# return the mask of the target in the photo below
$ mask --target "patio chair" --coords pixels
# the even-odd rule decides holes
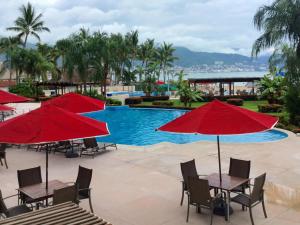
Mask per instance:
[[[232,158],[230,158],[229,175],[231,176],[243,178],[248,179],[250,174],[251,162],[250,160],[243,160]],[[249,185],[247,181],[246,183],[239,186],[233,190],[231,191],[234,192],[240,192],[245,193],[245,189],[249,188]]]
[[[104,146],[99,146],[97,142],[96,138],[85,138],[87,139],[83,139],[83,142],[84,146],[85,147],[81,148],[80,157],[83,155],[86,155],[94,157],[97,154],[106,150],[106,147]]]
[[[18,179],[19,187],[20,188],[36,184],[42,183],[41,168],[40,166],[36,167],[22,170],[17,170],[17,175]],[[25,195],[21,193],[19,193],[19,200],[21,200],[21,203],[24,204],[30,204],[36,202],[28,196]]]
[[[12,207],[8,208],[7,207],[4,201],[4,199],[7,199],[11,197],[15,196],[15,195],[4,198],[3,198],[1,190],[0,191],[0,217],[8,218],[9,217],[15,216],[32,211],[30,208],[25,205],[25,204]]]
[[[197,207],[198,214],[199,213],[201,213],[201,208],[204,208],[210,210],[210,225],[212,225],[213,217],[213,211],[216,204],[216,200],[218,199],[220,194],[215,197],[212,197],[210,193],[210,189],[208,181],[209,180],[201,179],[198,177],[188,177],[188,186],[189,192],[187,193],[188,195],[188,202],[187,215],[186,222],[188,222],[189,218],[189,213],[190,205],[193,205]]]
[[[183,177],[182,184],[182,192],[180,205],[182,206],[184,198],[184,193],[187,193],[188,189],[188,177],[199,177],[199,175],[198,175],[195,163],[195,159],[191,160],[186,162],[180,163],[182,176]]]
[[[252,225],[254,225],[254,222],[252,212],[252,208],[260,203],[262,203],[262,206],[265,218],[267,218],[267,215],[265,207],[264,198],[264,189],[263,189],[266,177],[266,173],[263,174],[255,178],[252,192],[249,195],[241,193],[231,199],[231,201],[239,204],[245,207],[249,208],[250,217]]]
[[[72,185],[70,186],[58,189],[55,189],[53,193],[53,200],[52,204],[55,205],[67,202],[72,202],[78,204],[78,189],[76,185]]]
[[[90,210],[93,214],[93,210],[91,198],[91,190],[90,185],[92,177],[92,174],[93,170],[80,166],[79,167],[77,178],[75,184],[78,188],[78,196],[79,200],[88,199],[89,199],[89,202]]]
[[[3,143],[1,143],[0,146],[0,162],[3,167],[3,164],[2,159],[3,159],[7,170],[8,168],[6,157],[6,150],[7,144]]]

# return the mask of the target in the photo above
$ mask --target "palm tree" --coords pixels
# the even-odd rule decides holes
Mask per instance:
[[[297,57],[300,57],[300,0],[275,0],[272,4],[263,6],[259,8],[254,17],[254,25],[259,31],[263,31],[263,34],[257,39],[253,45],[252,52],[252,56],[257,56],[261,50],[274,46],[278,46],[286,41],[289,41],[291,45],[295,48],[297,53]]]
[[[24,40],[23,45],[25,49],[27,41],[29,35],[31,35],[38,39],[40,42],[40,38],[37,32],[41,32],[45,31],[50,32],[50,29],[44,26],[44,22],[40,19],[43,17],[41,13],[37,15],[36,14],[35,10],[32,5],[28,2],[27,5],[22,5],[20,9],[19,9],[21,13],[21,16],[17,18],[14,23],[16,25],[12,27],[8,27],[7,30],[10,30],[18,32],[18,35],[17,35],[20,39],[24,37]]]
[[[0,75],[6,71],[7,68],[9,71],[9,86],[10,86],[12,78],[12,56],[14,49],[20,45],[21,43],[20,39],[17,37],[5,37],[0,39],[0,54],[4,54],[5,56],[5,60],[3,61],[3,65],[1,69],[0,70]]]

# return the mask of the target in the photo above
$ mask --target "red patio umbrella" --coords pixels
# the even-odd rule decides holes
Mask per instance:
[[[252,133],[266,131],[273,128],[278,121],[275,117],[245,109],[222,102],[218,100],[214,100],[214,101],[189,112],[162,126],[157,130],[179,133],[188,133],[212,135],[217,135],[219,169],[220,181],[222,181],[221,174],[220,145],[219,144],[219,135],[228,135]]]
[[[105,109],[105,102],[97,99],[75,93],[68,93],[63,95],[47,101],[43,102],[42,101],[42,106],[47,105],[53,105],[57,106],[74,113],[83,113],[102,110]]]
[[[15,109],[13,108],[5,105],[1,105],[0,103],[0,111],[11,111]]]
[[[23,102],[31,101],[32,99],[21,96],[8,92],[1,90],[0,91],[0,104],[14,103],[18,103]]]
[[[68,140],[78,139],[92,137],[110,135],[106,123],[102,122],[76,114],[55,106],[47,105],[30,112],[8,120],[0,124],[0,143],[21,144],[37,144]],[[46,150],[46,187],[48,187],[48,150]]]
[[[159,80],[155,83],[158,85],[162,85],[166,83],[164,82]]]

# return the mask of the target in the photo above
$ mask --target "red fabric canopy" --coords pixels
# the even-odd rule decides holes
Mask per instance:
[[[17,117],[5,121],[0,124],[0,143],[25,144],[31,144],[44,143],[67,140],[76,139],[99,136],[109,135],[106,123],[102,122],[79,115],[51,105],[47,105]]]
[[[166,83],[164,82],[159,80],[155,83],[158,85],[161,85]]]
[[[96,99],[86,96],[74,93],[68,93],[63,95],[47,101],[43,102],[42,101],[42,106],[47,105],[53,105],[57,106],[74,113],[83,113],[88,112],[97,111],[105,109],[105,102],[100,100]]]
[[[228,104],[222,102],[218,100],[214,100],[214,101],[189,112],[178,118],[162,126],[157,130],[166,131],[180,133],[195,133],[211,135],[228,135],[239,134],[252,133],[264,131],[268,130],[274,127],[278,120],[277,118],[261,113],[259,113]]]
[[[8,92],[1,90],[0,91],[0,104],[14,103],[18,103],[23,102],[31,101],[32,99],[21,96]]]
[[[15,109],[13,108],[8,106],[2,105],[0,103],[0,111],[11,111]]]

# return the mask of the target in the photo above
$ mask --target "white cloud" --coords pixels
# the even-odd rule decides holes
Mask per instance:
[[[41,33],[42,42],[48,42],[53,43],[58,39],[66,37],[72,33],[77,31],[81,27],[87,27],[92,31],[99,30],[109,32],[118,32],[125,33],[133,29],[138,29],[140,32],[140,39],[143,41],[148,38],[155,38],[156,42],[166,41],[178,46],[185,46],[193,50],[215,52],[225,52],[246,54],[250,54],[252,44],[259,34],[254,28],[252,22],[253,16],[260,5],[270,3],[271,0],[162,0],[143,1],[135,0],[121,0],[117,1],[105,0],[75,0],[71,1],[67,0],[31,0],[37,11],[43,13],[45,24],[51,29],[51,33]],[[19,14],[18,8],[23,4],[27,4],[27,0],[16,0],[12,1],[6,1],[1,4],[0,13],[0,35],[8,35],[13,33],[6,31],[6,27],[12,26],[15,19]]]

